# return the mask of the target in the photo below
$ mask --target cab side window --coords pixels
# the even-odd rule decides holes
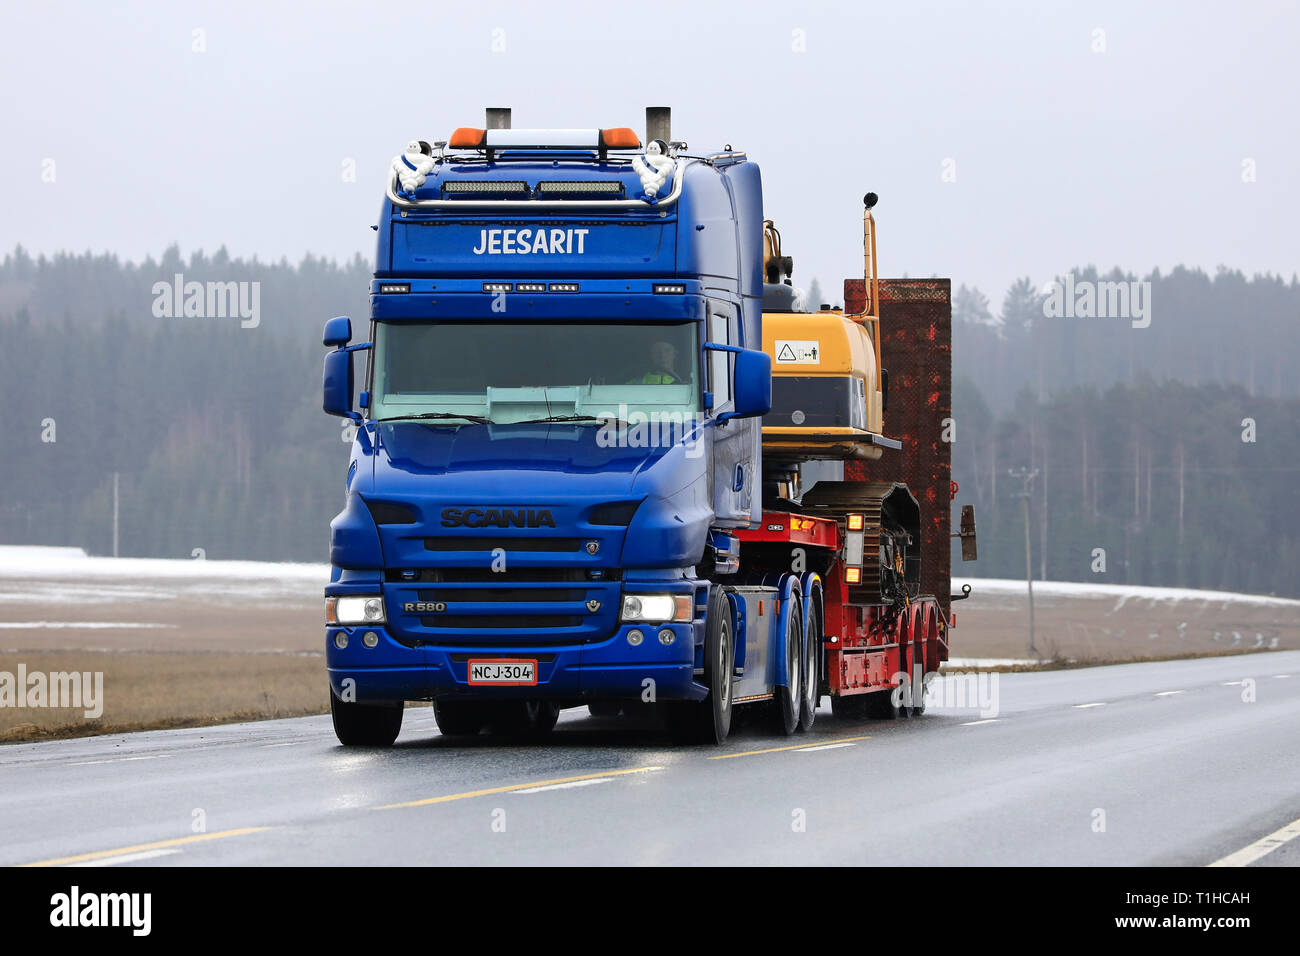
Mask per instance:
[[[731,382],[732,354],[724,351],[708,350],[709,378],[709,388],[713,397],[713,411],[722,411],[731,403]],[[708,319],[708,340],[712,343],[726,345],[734,344],[731,332],[734,325],[727,313],[711,308]]]

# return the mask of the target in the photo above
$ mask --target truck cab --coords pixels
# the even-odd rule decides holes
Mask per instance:
[[[679,702],[699,726],[711,681],[733,680],[734,667],[705,661],[708,616],[728,601],[709,572],[734,559],[735,534],[762,517],[760,418],[771,406],[770,358],[761,350],[763,219],[759,167],[730,147],[688,156],[683,145],[658,140],[646,151],[631,129],[526,130],[460,128],[444,144],[415,143],[398,159],[380,210],[367,339],[355,344],[349,317],[325,325],[324,410],[355,422],[343,508],[331,525],[326,644],[335,727],[344,743],[387,744],[397,735],[404,701],[432,700],[443,733],[549,730],[561,707],[597,701]]]

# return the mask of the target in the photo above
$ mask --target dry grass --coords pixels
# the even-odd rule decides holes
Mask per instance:
[[[25,664],[28,672],[90,671],[103,673],[103,712],[101,718],[89,721],[82,710],[0,708],[0,740],[5,742],[202,725],[324,713],[329,710],[323,655],[152,652],[59,651],[55,652],[15,652],[0,654],[0,670],[16,673],[19,663]]]

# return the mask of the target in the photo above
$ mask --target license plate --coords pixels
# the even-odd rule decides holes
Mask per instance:
[[[535,685],[537,681],[536,674],[537,662],[533,660],[507,659],[492,659],[490,660],[469,660],[468,665],[468,683],[476,685]]]

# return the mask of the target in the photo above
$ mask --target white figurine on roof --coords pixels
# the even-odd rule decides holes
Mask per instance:
[[[435,164],[430,145],[423,141],[413,140],[408,143],[404,154],[393,158],[392,167],[397,174],[403,193],[409,194],[419,187],[423,185],[428,175],[433,169]]]
[[[646,198],[653,200],[661,187],[665,184],[675,168],[675,161],[667,155],[667,146],[662,140],[653,140],[647,145],[644,156],[633,157],[632,164],[634,169],[640,177]]]

